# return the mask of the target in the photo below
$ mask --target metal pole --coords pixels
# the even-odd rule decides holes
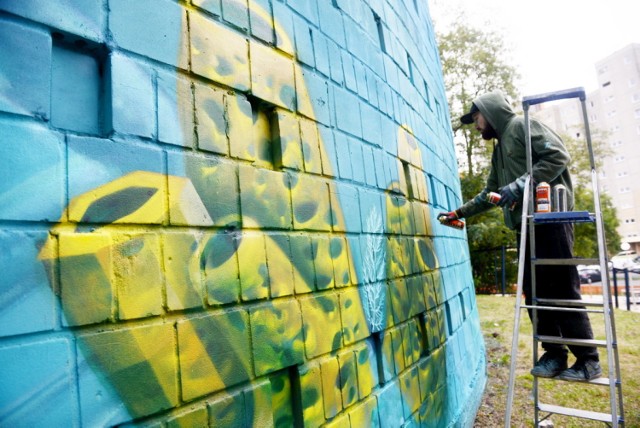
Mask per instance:
[[[616,308],[619,308],[618,294],[617,275],[618,269],[616,268],[612,268],[613,280],[614,290],[615,300],[615,304]],[[604,282],[603,284],[602,282],[602,286],[605,286]]]
[[[503,297],[505,295],[506,281],[506,264],[505,257],[506,259],[505,247],[503,244],[501,248],[502,256],[502,267],[501,265],[502,273],[502,293]]]
[[[630,293],[629,276],[629,272],[627,268],[624,269],[625,279],[625,283],[626,303],[626,307],[627,311],[630,311]]]

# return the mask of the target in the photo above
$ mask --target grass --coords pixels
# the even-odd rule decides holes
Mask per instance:
[[[500,427],[504,425],[510,364],[515,302],[515,296],[487,295],[477,295],[477,303],[481,325],[487,350],[487,365],[488,379],[482,403],[476,418],[475,427]],[[640,427],[640,334],[640,313],[615,310],[615,324],[618,343],[626,427]],[[538,383],[539,399],[543,403],[606,413],[610,413],[609,387],[554,380],[540,379]],[[533,399],[532,392],[533,378],[529,372],[532,366],[532,327],[526,312],[522,309],[516,369],[516,385],[511,422],[514,427],[533,427]],[[555,427],[603,427],[602,423],[584,419],[572,418],[553,414],[550,418]],[[596,339],[605,340],[603,314],[589,314]],[[600,348],[601,364],[606,376],[607,370],[606,348]],[[569,366],[574,362],[570,355]],[[540,348],[539,355],[543,354]]]

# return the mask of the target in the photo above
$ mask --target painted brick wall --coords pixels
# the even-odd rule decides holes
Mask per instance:
[[[358,0],[0,0],[0,377],[0,426],[212,426],[328,426],[337,427],[466,426],[473,420],[486,380],[484,353],[464,232],[440,226],[435,215],[460,204],[459,184],[440,66],[428,10],[424,1]]]

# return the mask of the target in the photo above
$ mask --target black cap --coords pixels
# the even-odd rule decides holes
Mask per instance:
[[[474,113],[479,111],[475,104],[472,103],[471,107],[468,113],[464,115],[460,118],[461,123],[466,125],[471,124],[474,122],[473,117],[472,117]]]

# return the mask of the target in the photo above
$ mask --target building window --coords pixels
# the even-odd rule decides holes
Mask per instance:
[[[631,78],[630,80],[629,78],[628,85],[629,87],[633,87],[637,85],[637,79],[635,78]]]
[[[617,113],[617,111],[616,110],[612,110],[607,113],[607,117],[614,117]]]
[[[605,97],[604,101],[607,103],[608,103],[614,100],[615,97],[613,95],[609,95]]]
[[[623,161],[625,157],[623,156],[625,155],[619,155],[614,157],[614,161],[615,163],[619,163]]]
[[[621,187],[623,188],[619,188],[619,193],[629,193],[631,191],[630,188],[631,187]]]
[[[624,143],[620,140],[616,140],[618,141],[615,141],[611,143],[611,147],[617,147],[623,144]]]
[[[640,93],[634,93],[631,98],[633,104],[634,103],[640,102]]]
[[[598,70],[598,74],[603,74],[608,71],[608,67],[606,66],[603,67]]]
[[[640,118],[640,107],[638,110],[637,108],[634,112],[635,118]]]
[[[608,81],[604,83],[603,82],[602,87],[606,87],[610,85],[611,83],[612,82]]]
[[[624,177],[628,175],[629,174],[625,171],[621,171],[623,172],[618,172],[617,175],[618,178]]]

